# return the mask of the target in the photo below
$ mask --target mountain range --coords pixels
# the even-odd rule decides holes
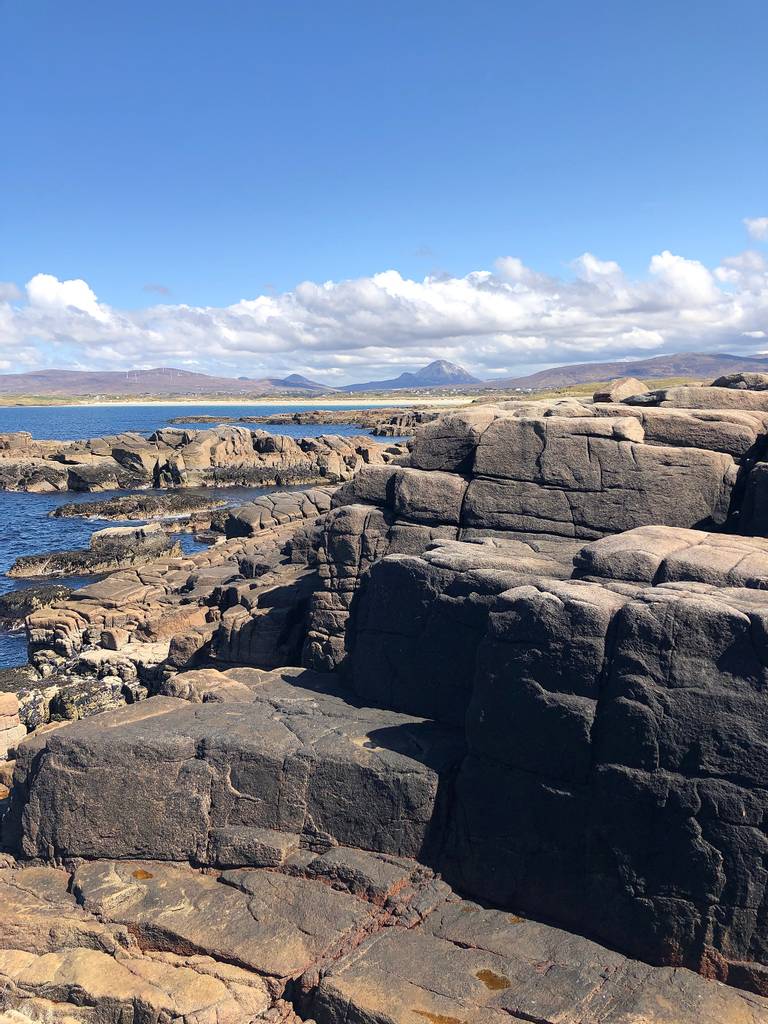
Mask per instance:
[[[93,398],[121,396],[180,396],[213,395],[247,396],[277,394],[305,394],[309,392],[326,392],[334,390],[296,374],[283,378],[227,378],[174,368],[162,367],[143,370],[119,371],[89,371],[52,369],[12,374],[0,374],[0,395],[34,395],[55,397],[76,396],[88,396]]]
[[[686,352],[647,358],[643,360],[578,363],[546,369],[526,376],[501,378],[485,382],[486,387],[543,389],[590,382],[602,382],[631,375],[640,379],[660,379],[672,377],[687,377],[695,379],[710,380],[722,375],[741,371],[750,372],[768,372],[768,356],[755,355],[741,356],[724,353],[697,353]]]
[[[281,378],[222,377],[169,367],[127,371],[90,371],[53,369],[0,375],[0,396],[89,397],[95,399],[122,396],[128,397],[217,396],[244,397],[345,395],[366,392],[436,389],[482,390],[487,389],[543,389],[631,376],[646,379],[677,377],[711,380],[723,374],[741,371],[768,371],[768,356],[741,356],[725,353],[679,353],[629,361],[578,363],[546,369],[524,376],[479,380],[459,365],[443,360],[437,360],[416,371],[405,372],[394,378],[347,385],[335,388],[297,374]]]
[[[284,378],[251,378],[243,375],[235,379],[168,367],[126,371],[91,371],[51,369],[11,374],[0,374],[0,395],[35,395],[51,397],[86,396],[91,398],[157,396],[253,396],[357,393],[355,392],[478,385],[482,383],[461,367],[443,360],[437,360],[415,372],[407,372],[392,380],[373,381],[336,388],[294,373]]]

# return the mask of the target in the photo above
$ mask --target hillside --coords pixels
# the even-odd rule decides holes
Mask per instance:
[[[768,356],[740,356],[724,353],[677,353],[640,360],[580,363],[546,369],[527,376],[494,379],[483,383],[485,387],[542,389],[596,381],[608,381],[626,376],[633,376],[641,379],[677,377],[700,379],[710,381],[720,375],[742,371],[768,372]]]
[[[103,397],[126,396],[175,396],[218,395],[245,396],[312,392],[333,390],[296,375],[283,379],[226,378],[175,368],[164,367],[144,370],[120,371],[83,371],[56,369],[0,375],[0,395],[32,395],[57,397],[78,396]]]

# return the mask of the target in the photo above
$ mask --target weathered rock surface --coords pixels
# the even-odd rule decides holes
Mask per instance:
[[[162,1024],[239,1024],[243,1021],[332,1024],[360,1021],[430,1024],[539,1020],[553,1024],[567,1020],[609,1024],[648,1021],[682,1024],[762,1024],[768,1017],[768,1001],[676,969],[649,967],[557,929],[462,901],[414,863],[340,848],[323,855],[299,854],[276,870],[239,869],[204,874],[185,865],[140,861],[93,861],[80,864],[73,873],[48,867],[22,867],[11,862],[0,870],[0,1015],[16,1024],[26,1021]]]
[[[11,630],[18,630],[22,628],[26,617],[36,610],[47,607],[53,603],[68,598],[72,592],[72,588],[61,584],[50,584],[37,587],[29,587],[0,595],[0,628]]]
[[[767,991],[766,954],[763,794],[768,659],[763,641],[768,625],[768,550],[763,541],[652,527],[589,543],[576,561],[586,581],[541,575],[526,557],[489,571],[481,547],[477,570],[471,570],[473,544],[439,544],[421,558],[385,557],[365,575],[350,626],[351,684],[354,692],[396,708],[464,724],[469,753],[459,767],[443,868],[463,891],[553,920],[655,961],[687,965]]]
[[[26,736],[26,730],[21,724],[19,716],[19,704],[17,698],[13,693],[0,693],[0,761],[7,760],[14,755],[18,745]],[[0,797],[4,798],[7,794],[0,793]]]
[[[366,466],[321,501],[293,494],[232,514],[235,536],[194,559],[168,559],[112,577],[29,619],[33,649],[55,685],[78,664],[94,683],[92,694],[70,696],[70,716],[119,685],[123,701],[150,691],[160,696],[31,737],[19,745],[4,840],[25,857],[63,866],[92,950],[120,964],[124,956],[180,968],[202,959],[259,978],[267,1020],[313,1020],[321,1024],[468,1024],[511,1020],[602,1023],[768,1021],[768,893],[765,788],[768,742],[768,549],[766,541],[729,532],[761,522],[757,486],[765,446],[766,412],[750,405],[748,389],[685,389],[733,396],[725,410],[707,394],[696,408],[676,408],[651,393],[631,403],[526,402],[461,410],[423,425],[410,453]],[[80,980],[69,951],[54,969],[64,1007],[85,990],[95,1014],[111,1013],[89,967]],[[36,985],[23,963],[8,985],[16,1001],[49,998],[49,967],[35,961]],[[297,657],[300,646],[307,664],[342,670],[335,677],[273,666]],[[458,899],[432,870],[485,906]],[[113,953],[93,927],[122,938]]]
[[[413,858],[429,852],[440,777],[456,763],[463,744],[461,738],[429,722],[384,710],[354,709],[308,672],[284,682],[278,673],[257,675],[250,703],[209,701],[199,706],[163,696],[38,737],[23,745],[16,760],[15,821],[25,856],[151,858],[209,862],[208,845],[217,828],[272,829]],[[125,777],[142,793],[141,801],[125,803]]]
[[[677,386],[644,393],[624,399],[628,404],[643,404],[667,406],[688,409],[729,409],[747,411],[768,411],[768,396],[761,391],[719,386]]]
[[[594,393],[593,398],[594,402],[620,402],[635,395],[647,392],[647,386],[637,378],[629,377],[624,377],[613,381]]]
[[[712,387],[730,388],[741,390],[763,391],[768,390],[768,374],[757,372],[738,372],[719,377],[712,383]]]
[[[109,527],[91,534],[90,548],[48,552],[38,555],[24,555],[17,559],[6,575],[15,578],[20,578],[93,575],[109,572],[129,566],[152,563],[161,557],[175,558],[182,554],[181,545],[169,538],[164,530],[157,524],[134,527]]]
[[[95,500],[63,504],[56,507],[50,514],[54,518],[93,518],[103,520],[147,520],[186,516],[195,513],[223,507],[226,503],[223,499],[184,491],[170,491],[164,494],[132,494]]]
[[[27,440],[24,444],[13,443],[15,435],[0,436],[0,490],[56,491],[61,490],[96,491],[150,487],[194,486],[260,486],[327,481],[332,483],[347,479],[364,463],[382,463],[400,453],[398,448],[387,449],[365,437],[348,438],[331,435],[297,439],[242,427],[224,426],[202,431],[167,428],[156,431],[149,438],[133,433],[73,442]]]
[[[485,910],[474,904],[459,901],[437,911],[418,929],[402,934],[392,929],[369,938],[360,948],[328,969],[308,1005],[318,1024],[344,1024],[351,1021],[378,1024],[502,1024],[512,1021],[587,1024],[722,1024],[726,1021],[762,1021],[766,1012],[765,1000],[716,986],[685,970],[656,968],[620,956],[579,937],[508,914]]]
[[[252,536],[263,530],[299,520],[317,517],[330,509],[333,489],[319,487],[292,491],[286,491],[263,495],[246,504],[231,510],[225,523],[225,532],[227,537]]]

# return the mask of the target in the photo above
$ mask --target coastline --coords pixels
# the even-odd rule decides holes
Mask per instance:
[[[311,408],[367,408],[432,407],[451,407],[469,404],[472,399],[456,397],[439,399],[407,399],[395,400],[375,399],[367,401],[339,400],[319,398],[315,400],[301,399],[294,400],[282,399],[255,399],[246,400],[228,399],[204,400],[206,399],[131,401],[126,400],[114,401],[52,402],[39,405],[23,403],[0,402],[0,408],[27,409],[121,407],[187,407],[191,406],[252,407],[295,406]]]

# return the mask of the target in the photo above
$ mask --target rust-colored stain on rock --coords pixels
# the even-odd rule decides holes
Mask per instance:
[[[477,972],[476,976],[489,990],[496,991],[505,990],[511,986],[510,979],[505,976],[496,973],[489,969],[483,969]]]
[[[412,1012],[430,1022],[430,1024],[467,1024],[467,1021],[450,1016],[439,1014],[435,1014],[428,1011],[420,1010],[415,1010]]]
[[[152,873],[147,871],[143,869],[138,869],[132,872],[132,878],[139,880],[146,880],[150,879],[154,877]]]

